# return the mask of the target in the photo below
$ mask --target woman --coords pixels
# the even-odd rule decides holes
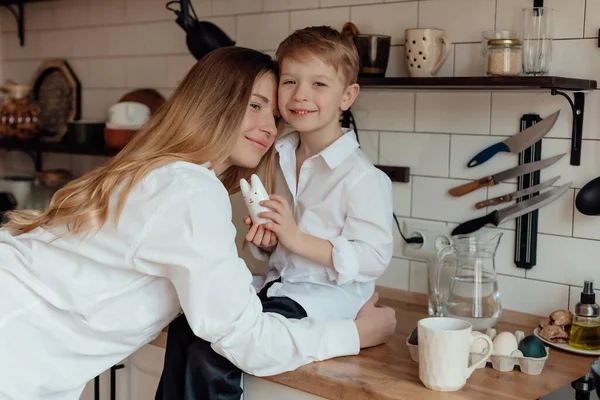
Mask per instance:
[[[395,324],[393,310],[377,308],[371,303],[355,321],[334,321],[321,325],[309,320],[291,322],[263,312],[251,283],[252,276],[237,253],[228,195],[238,190],[239,180],[272,163],[272,144],[277,134],[276,85],[275,67],[269,57],[253,50],[231,47],[213,51],[194,66],[162,108],[118,155],[105,165],[75,180],[56,193],[45,212],[21,211],[9,214],[9,223],[0,232],[0,399],[78,399],[86,382],[154,339],[183,309],[194,334],[212,343],[214,349],[245,371],[258,375],[276,374],[316,360],[357,353],[360,348],[383,343],[393,331]]]

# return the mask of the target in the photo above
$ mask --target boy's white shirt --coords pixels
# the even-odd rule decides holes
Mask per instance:
[[[264,284],[281,277],[283,281],[272,284],[267,293],[268,297],[286,296],[300,304],[311,318],[326,320],[341,318],[354,318],[362,306],[374,292],[374,281],[387,269],[393,253],[392,188],[390,179],[370,162],[360,149],[353,130],[343,129],[343,135],[329,146],[303,163],[296,186],[296,160],[295,151],[299,143],[299,133],[293,132],[280,139],[275,145],[279,160],[279,167],[276,172],[276,192],[288,200],[298,226],[303,232],[330,241],[333,246],[333,269],[318,264],[300,255],[292,253],[279,244],[270,256],[253,245],[249,246],[251,252],[256,258],[269,261],[269,270]]]

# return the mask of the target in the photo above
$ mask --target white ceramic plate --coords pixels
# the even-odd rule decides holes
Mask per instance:
[[[544,342],[549,345],[569,352],[585,355],[592,356],[600,356],[600,350],[585,350],[574,348],[568,345],[569,344],[555,343],[551,342],[545,339],[539,335],[539,328],[535,328],[534,335],[536,336]]]

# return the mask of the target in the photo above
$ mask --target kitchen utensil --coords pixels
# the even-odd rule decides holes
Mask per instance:
[[[451,43],[445,35],[445,31],[441,29],[405,29],[405,54],[410,77],[433,77],[437,74],[447,59],[451,48]]]
[[[147,106],[150,110],[150,114],[153,116],[164,103],[165,99],[159,92],[154,89],[148,88],[143,88],[141,89],[136,89],[123,95],[119,100],[119,102],[134,102],[143,104]]]
[[[512,193],[496,197],[476,203],[475,208],[480,209],[489,206],[497,205],[503,203],[512,201],[524,196],[538,192],[550,186],[560,178],[559,175],[544,182],[534,186],[521,190],[516,191]]]
[[[566,153],[565,153],[542,160],[517,166],[500,172],[453,188],[449,190],[449,194],[453,196],[461,196],[469,193],[477,189],[489,186],[493,186],[502,181],[545,168],[552,165],[562,158]]]
[[[600,177],[597,177],[584,185],[578,193],[576,197],[575,205],[578,211],[585,215],[592,216],[600,215]]]
[[[74,145],[100,148],[104,146],[104,133],[105,123],[100,121],[91,121],[80,120],[76,121],[72,121],[68,123],[68,127],[67,134],[65,138],[66,142]]]
[[[596,386],[600,383],[600,381],[596,381],[592,373],[590,372],[585,375],[580,377],[549,393],[539,398],[539,400],[600,400],[600,386]]]
[[[579,349],[572,347],[565,343],[555,343],[548,340],[541,336],[539,327],[536,327],[533,332],[533,334],[545,343],[553,347],[573,353],[584,355],[593,356],[600,356],[600,350],[587,350]]]
[[[472,335],[473,327],[468,322],[453,318],[440,318],[434,317],[421,319],[418,323],[419,365],[419,378],[428,389],[439,391],[456,391],[463,387],[475,369],[485,364],[493,351],[492,339],[485,335]],[[482,359],[469,366],[469,351],[471,344],[479,340],[484,340],[487,344],[487,348]]]
[[[46,60],[37,70],[32,83],[34,100],[38,102],[41,108],[40,125],[43,134],[42,139],[51,142],[61,142],[67,131],[68,122],[81,119],[81,83],[66,60]]]
[[[390,52],[391,36],[378,34],[361,34],[356,26],[351,22],[347,22],[342,29],[342,33],[350,38],[354,43],[359,55],[359,75],[364,76],[384,76],[386,71]]]
[[[536,265],[537,261],[537,244],[538,232],[539,210],[535,210],[515,219],[514,265],[518,268],[529,269]],[[542,138],[518,154],[518,164],[522,165],[542,160]],[[524,190],[529,187],[540,184],[541,172],[539,170],[526,174],[517,177],[517,190]],[[520,120],[520,131],[524,131],[543,120],[538,114],[533,113],[523,114]],[[527,195],[517,201],[517,202],[525,200],[532,196]]]
[[[364,76],[384,76],[387,68],[389,57],[391,40],[391,36],[374,34],[360,34],[354,37],[354,43],[357,49],[359,56],[359,75]]]
[[[476,231],[489,223],[496,226],[505,221],[516,218],[527,213],[541,208],[563,195],[569,188],[572,183],[572,181],[562,186],[548,190],[543,193],[511,206],[498,210],[492,212],[482,217],[471,220],[463,223],[458,226],[452,231],[452,235],[462,235],[471,233]]]
[[[523,31],[523,74],[528,75],[540,76],[548,74],[551,68],[553,33],[553,27],[554,9],[546,7],[533,7],[522,9],[523,23],[522,22]]]
[[[8,80],[0,89],[0,90],[7,95],[7,102],[0,108],[0,136],[10,137],[14,137],[25,140],[34,138],[38,135],[40,126],[40,118],[41,110],[39,105],[32,98],[31,86],[27,85],[17,84],[12,80]]]
[[[517,154],[526,149],[546,135],[553,127],[560,113],[560,109],[541,121],[503,141],[494,144],[481,151],[469,161],[468,166],[470,168],[484,163],[500,152],[509,152]]]
[[[435,263],[430,263],[430,278],[433,283],[433,295],[434,309],[437,316],[460,318],[472,324],[474,329],[483,331],[494,326],[502,315],[502,309],[495,269],[495,254],[503,233],[487,232],[482,234],[452,236],[450,245],[444,247],[438,251]]]

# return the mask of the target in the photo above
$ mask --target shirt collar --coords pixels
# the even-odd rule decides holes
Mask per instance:
[[[346,128],[342,128],[343,135],[330,145],[317,154],[322,157],[329,167],[333,169],[340,165],[343,161],[359,147],[359,143],[357,141],[353,130]],[[280,139],[275,146],[276,151],[280,152],[283,150],[295,150],[299,144],[300,140],[298,132],[294,131]]]

